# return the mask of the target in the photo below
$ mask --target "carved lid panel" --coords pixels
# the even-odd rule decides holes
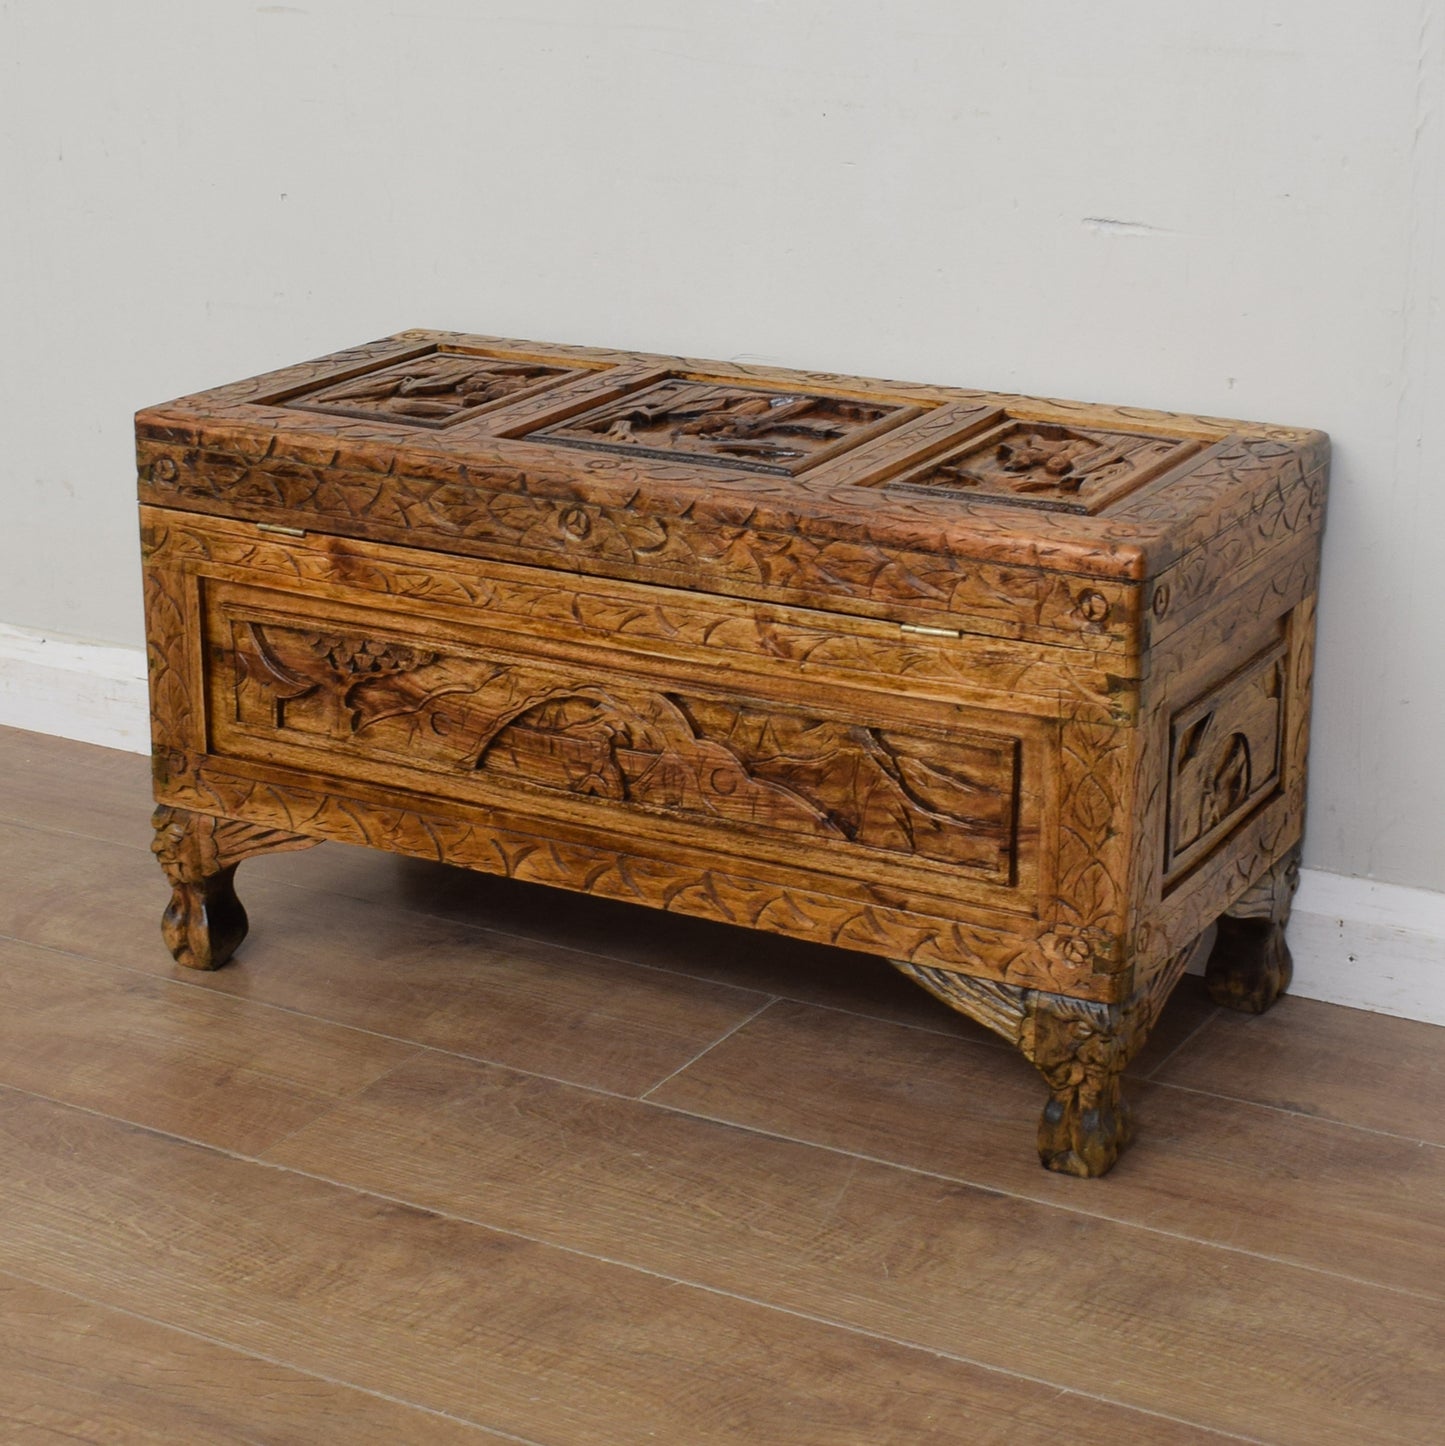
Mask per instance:
[[[1321,529],[1327,439],[1315,432],[968,390],[589,348],[418,330],[144,410],[136,419],[141,500],[153,505],[567,570],[1102,651],[1137,650],[1144,627],[1169,626],[1221,569],[1236,577],[1256,553]],[[1151,581],[1195,558],[1169,588]]]
[[[1200,451],[1200,441],[1076,427],[1039,421],[1010,420],[947,451],[944,455],[885,483],[887,488],[936,498],[981,499],[1086,515],[1099,513],[1155,476]]]
[[[577,416],[524,434],[532,440],[793,476],[919,414],[920,409],[902,402],[738,385],[696,376],[673,376]]]
[[[394,364],[370,369],[339,382],[307,388],[275,399],[285,406],[335,415],[396,422],[406,426],[430,428],[445,427],[477,416],[492,408],[587,374],[585,369],[518,359],[493,357],[436,350]]]

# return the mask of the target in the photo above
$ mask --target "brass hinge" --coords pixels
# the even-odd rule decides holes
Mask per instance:
[[[303,537],[307,535],[304,529],[269,523],[255,523],[258,531],[274,534],[295,537]]]
[[[956,638],[960,638],[964,635],[960,630],[906,623],[899,623],[900,632],[932,636]]]

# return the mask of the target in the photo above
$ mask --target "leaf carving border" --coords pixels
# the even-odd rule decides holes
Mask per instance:
[[[543,479],[514,466],[470,467],[433,460],[425,470],[403,471],[395,457],[377,472],[339,465],[330,457],[289,455],[273,444],[255,453],[208,443],[192,448],[143,447],[142,500],[161,506],[275,511],[300,524],[318,516],[353,534],[533,563],[555,562],[697,588],[699,573],[720,592],[748,597],[762,591],[782,598],[857,602],[900,609],[914,615],[967,615],[971,629],[1095,649],[1117,647],[1132,635],[1139,588],[1128,582],[977,561],[950,548],[941,534],[927,550],[855,522],[850,528],[804,525],[786,511],[770,526],[752,500],[729,489],[722,500],[643,497],[639,479],[615,502],[596,501],[563,474]],[[1103,600],[1096,614],[1080,604],[1094,594]]]
[[[1082,998],[1110,999],[1118,980],[1094,973],[1064,939],[1025,921],[1007,932],[759,880],[723,870],[537,835],[370,801],[359,796],[249,776],[219,762],[170,753],[158,759],[158,794],[164,803],[302,835],[359,844],[734,924],[977,974],[1026,987],[1065,991]]]
[[[1134,693],[1104,669],[1104,660],[1094,653],[974,640],[967,646],[941,646],[929,639],[894,638],[852,630],[877,625],[845,618],[812,622],[751,609],[741,612],[735,602],[675,595],[664,600],[633,595],[607,595],[605,580],[577,584],[564,573],[547,573],[537,581],[485,575],[464,559],[435,554],[423,560],[385,544],[357,543],[353,549],[387,548],[389,556],[323,549],[239,534],[234,523],[147,511],[142,522],[142,550],[152,568],[223,568],[285,589],[321,585],[530,623],[538,619],[566,624],[602,642],[615,635],[711,651],[720,648],[792,665],[825,669],[848,683],[893,686],[901,679],[964,687],[979,703],[1018,713],[1021,697],[1037,700],[1022,711],[1053,717],[1063,703],[1116,721],[1132,716]]]

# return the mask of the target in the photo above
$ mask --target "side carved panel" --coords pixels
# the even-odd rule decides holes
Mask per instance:
[[[1170,728],[1168,815],[1165,876],[1174,875],[1207,855],[1254,807],[1278,789],[1281,773],[1284,721],[1286,649],[1281,640],[1172,718]]]
[[[230,614],[236,723],[253,734],[348,743],[368,756],[469,775],[502,790],[537,790],[682,817],[737,825],[932,860],[1008,884],[1013,859],[1019,743],[1012,737],[959,733],[946,739],[820,717],[783,707],[659,689],[622,675],[580,678],[566,668],[429,648],[398,639],[304,627]]]

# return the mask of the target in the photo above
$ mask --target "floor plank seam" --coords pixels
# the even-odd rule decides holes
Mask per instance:
[[[1445,1149],[1444,1143],[1346,1121],[1271,1102],[1258,1101],[1239,1096],[1151,1077],[1147,1082],[1157,1087],[1267,1110],[1290,1117],[1308,1121],[1314,1124],[1355,1131],[1412,1145],[1429,1150]]]
[[[1195,1040],[1223,1011],[1216,1005],[1213,1010],[1202,1019],[1159,1061],[1146,1073],[1136,1077],[1153,1081],[1159,1072],[1189,1044]]]
[[[1,940],[84,962],[121,970],[131,974],[205,992],[212,997],[230,1000],[247,1006],[277,1011],[292,1017],[429,1052],[509,1070],[570,1087],[584,1089],[614,1098],[635,1100],[643,1097],[522,1067],[489,1057],[389,1033],[278,1003],[232,994],[204,983],[207,971],[160,973],[121,961],[107,960],[75,950],[70,950],[0,931]],[[1445,1149],[1445,1144],[1325,1115],[1313,1114],[1274,1103],[1159,1079],[1152,1075],[1132,1077],[1151,1085],[1307,1120],[1317,1124],[1366,1134],[1432,1149]],[[952,1039],[962,1045],[976,1043],[983,1047],[993,1047],[990,1040],[974,1041],[944,1032],[894,1021],[882,1016],[854,1015],[888,1025]],[[847,1014],[851,1012],[806,1000],[795,1000],[782,995],[772,996],[734,1030],[776,1003],[797,1003],[805,1007]],[[649,1088],[649,1094],[666,1082],[660,1081]],[[721,1043],[719,1038],[708,1049]],[[647,1103],[657,1105],[656,1101],[648,1099]],[[818,1148],[832,1148],[819,1143]],[[1001,1044],[999,1048],[1007,1051],[1008,1047]],[[201,977],[189,977],[193,972]]]
[[[554,941],[542,935],[519,933],[412,907],[404,903],[389,905],[395,912],[447,924],[491,937],[536,944],[668,976],[743,992],[763,993],[747,985],[735,984],[709,976],[647,962],[619,953],[606,952]],[[834,1005],[819,1004],[809,998],[783,993],[770,998],[830,1010],[850,1017],[874,1020],[949,1038],[959,1037],[947,1029]],[[98,843],[149,853],[149,847],[46,826],[23,820],[0,817],[0,821],[36,832],[83,838]],[[276,883],[298,892],[316,894],[331,898],[367,902],[366,897],[279,878]],[[982,1038],[976,1042],[1009,1051],[1012,1046],[990,1038]]]
[[[149,852],[149,845],[143,841],[131,843],[111,837],[36,822],[28,819],[0,813],[0,825],[13,827],[53,836],[82,839],[91,842],[143,852]],[[142,814],[156,806],[149,799],[139,805]]]
[[[87,1106],[75,1105],[32,1091],[1,1085],[0,1090],[45,1100],[65,1109],[72,1109],[145,1134],[182,1143],[235,1161],[326,1185],[356,1197],[425,1212],[432,1217],[466,1225],[564,1254],[768,1311],[776,1312],[863,1339],[890,1345],[1036,1385],[1131,1412],[1184,1425],[1255,1446],[1271,1446],[1266,1441],[1113,1397],[1086,1391],[1022,1371],[897,1336],[893,1336],[808,1311],[674,1275],[511,1228],[493,1225],[471,1216],[265,1159],[111,1116]],[[20,1276],[36,1286],[53,1289],[48,1282]],[[245,1353],[246,1349],[221,1340],[214,1342]],[[465,1419],[463,1424],[494,1428]],[[94,1301],[96,1305],[112,1309],[104,1301]],[[871,1163],[887,1163],[861,1156]],[[0,1267],[17,1274],[12,1266]]]
[[[736,1023],[689,1059],[656,1082],[637,1098],[645,1103],[653,1093],[681,1074],[731,1037],[756,1019],[778,1001],[773,997],[769,997],[765,1002],[745,1018]]]
[[[1073,1204],[933,1170],[776,1131],[646,1099],[646,1105],[686,1117],[788,1143],[800,1145],[939,1182],[975,1190],[1195,1245],[1355,1284],[1433,1303],[1445,1303],[1445,1295],[1415,1290],[1258,1251],[1080,1207]]]
[[[342,1108],[364,1093],[387,1080],[400,1070],[413,1064],[426,1049],[418,1045],[410,1056],[399,1061],[350,1093],[336,1098],[322,1106],[317,1114],[281,1134],[278,1138],[266,1142],[254,1158],[264,1162],[265,1152],[278,1149],[295,1136],[324,1121],[338,1109]]]
[[[89,964],[121,970],[131,975],[197,991],[207,997],[227,1000],[240,1007],[270,1010],[293,1018],[434,1054],[508,1070],[572,1088],[585,1089],[619,1100],[636,1100],[636,1096],[604,1087],[520,1067],[487,1057],[420,1041],[316,1014],[287,1005],[233,994],[206,984],[205,979],[215,971],[189,971],[164,974],[121,962],[99,959],[94,956],[0,932],[0,939]]]
[[[491,1433],[518,1446],[547,1446],[547,1444],[509,1432],[505,1429],[406,1399],[300,1365],[246,1346],[91,1296],[71,1288],[35,1278],[9,1266],[0,1267],[0,1275],[41,1290],[52,1291],[102,1311],[110,1312],[226,1350],[246,1358],[263,1362],[303,1376],[463,1426]]]
[[[978,1034],[960,1035],[954,1030],[913,1021],[901,1020],[884,1015],[872,1014],[844,1007],[786,995],[778,995],[779,1000],[857,1019],[862,1019],[939,1038],[944,1038],[963,1044],[997,1049],[1007,1054],[1014,1054],[1014,1046],[986,1031],[980,1025]],[[920,991],[920,998],[929,998]]]

